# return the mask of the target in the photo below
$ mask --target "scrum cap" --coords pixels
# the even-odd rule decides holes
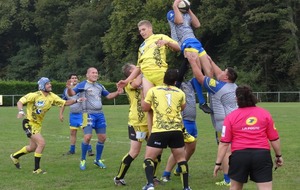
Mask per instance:
[[[38,86],[39,90],[46,91],[45,87],[46,83],[50,82],[51,81],[47,78],[45,77],[41,77],[43,78],[40,78],[38,82]]]

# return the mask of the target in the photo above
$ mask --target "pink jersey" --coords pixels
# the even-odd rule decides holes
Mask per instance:
[[[276,130],[274,122],[269,112],[262,108],[258,107],[248,107],[244,108],[239,108],[235,110],[226,116],[222,130],[221,142],[227,143],[231,143],[231,152],[234,152],[236,150],[241,150],[249,148],[270,149],[269,140],[272,141],[277,140],[279,137],[277,130]]]

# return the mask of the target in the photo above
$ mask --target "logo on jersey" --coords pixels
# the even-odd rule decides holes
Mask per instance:
[[[257,122],[257,118],[255,117],[250,117],[246,120],[246,124],[251,126],[256,124]]]
[[[44,107],[45,103],[44,101],[40,100],[41,101],[37,101],[35,104],[36,107],[38,107],[36,110],[36,114],[41,114],[42,113],[42,109],[39,109],[39,107]]]
[[[209,81],[209,86],[216,87],[216,80],[212,79]]]
[[[41,101],[38,101],[34,104],[38,107],[43,107],[45,104],[45,102],[40,100]]]

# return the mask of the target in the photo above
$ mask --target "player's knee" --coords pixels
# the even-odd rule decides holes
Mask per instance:
[[[183,174],[188,173],[188,166],[187,161],[183,161],[178,163],[178,167],[179,167],[182,173]]]
[[[144,161],[143,167],[145,168],[148,167],[154,167],[154,161],[152,159],[148,158],[147,157]]]

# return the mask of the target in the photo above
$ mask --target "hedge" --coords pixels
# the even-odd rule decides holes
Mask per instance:
[[[30,92],[34,92],[38,90],[38,86],[36,82],[16,81],[0,81],[0,95],[3,95],[3,105],[6,106],[12,106],[12,101],[13,101],[14,107],[15,106],[20,97]],[[107,100],[106,98],[102,98],[104,106],[105,105],[112,105],[114,104],[119,105],[124,104],[128,104],[128,100],[126,95],[120,95],[114,100]],[[64,82],[51,81],[52,87],[52,91],[56,94],[60,96],[63,92],[65,88],[66,83]],[[112,92],[116,90],[116,84],[114,83],[104,82],[100,82],[108,91]],[[8,95],[14,95],[14,101],[11,96]]]

